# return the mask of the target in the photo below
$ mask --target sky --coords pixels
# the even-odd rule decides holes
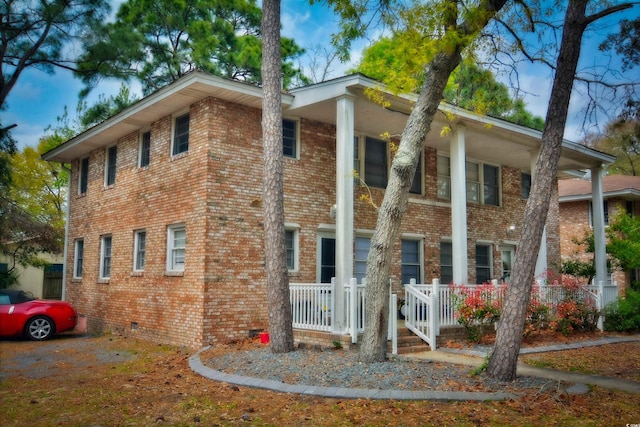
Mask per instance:
[[[57,125],[57,117],[62,115],[66,106],[71,118],[75,117],[78,95],[83,86],[81,82],[73,77],[69,71],[57,70],[52,76],[38,70],[25,70],[7,100],[7,108],[1,112],[3,126],[18,124],[12,131],[12,136],[18,143],[19,150],[28,145],[37,146],[39,138],[44,136],[46,127]],[[282,0],[281,12],[282,28],[282,36],[294,39],[297,44],[307,49],[311,46],[321,45],[329,47],[331,34],[337,29],[337,20],[327,8],[321,4],[309,5],[308,0]],[[525,99],[527,109],[537,116],[545,117],[552,80],[550,71],[544,67],[527,65],[519,68],[519,77],[520,83],[526,94]],[[583,94],[572,95],[570,112],[565,134],[566,139],[578,142],[582,139]],[[593,52],[604,34],[616,29],[619,16],[600,24],[584,43],[583,65],[593,65],[588,62],[597,56]],[[93,91],[88,99],[89,104],[96,100],[100,94],[112,95],[118,92],[121,83],[114,81],[104,81]],[[351,62],[346,64],[336,63],[331,77],[338,77],[355,64],[360,57],[361,51],[366,42],[360,41],[352,52]],[[114,11],[123,0],[114,0],[113,4]]]

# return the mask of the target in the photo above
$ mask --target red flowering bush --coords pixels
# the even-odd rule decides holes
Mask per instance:
[[[599,313],[596,308],[595,301],[588,289],[587,285],[581,283],[579,279],[573,276],[563,275],[555,278],[551,283],[553,292],[556,292],[554,308],[555,314],[549,325],[550,329],[561,333],[567,335],[577,331],[592,331],[596,329]]]
[[[481,337],[481,330],[486,325],[494,324],[499,318],[502,306],[502,299],[498,297],[500,289],[489,283],[472,288],[461,285],[451,285],[454,291],[453,293],[456,306],[456,317],[459,323],[463,325],[467,332],[468,339],[474,342],[478,342]]]

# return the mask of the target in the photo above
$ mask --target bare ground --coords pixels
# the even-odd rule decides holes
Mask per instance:
[[[463,426],[482,425],[600,425],[621,426],[640,423],[640,395],[591,387],[587,394],[568,395],[550,383],[539,389],[526,389],[518,399],[496,402],[454,402],[450,403],[333,399],[294,395],[241,387],[210,381],[195,374],[188,368],[188,360],[194,351],[118,336],[87,337],[68,333],[45,343],[0,340],[0,400],[3,408],[0,425],[5,426],[86,426],[226,425],[321,426],[399,425],[406,426],[451,425]],[[523,360],[536,359],[530,363],[541,366],[609,375],[640,382],[640,343],[636,342],[525,356]],[[207,355],[222,354],[262,346],[256,339],[213,347]],[[578,337],[542,336],[524,345],[539,345],[556,340],[590,339],[600,335],[585,335]]]

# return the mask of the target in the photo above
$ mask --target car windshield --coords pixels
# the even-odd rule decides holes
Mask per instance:
[[[0,293],[4,295],[8,295],[10,299],[11,304],[17,304],[35,300],[36,298],[31,294],[21,290],[1,290]]]

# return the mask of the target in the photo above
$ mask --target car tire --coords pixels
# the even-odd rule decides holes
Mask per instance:
[[[49,318],[44,316],[38,316],[29,320],[25,326],[25,333],[27,337],[31,340],[36,341],[41,341],[46,340],[53,336],[55,332],[55,325],[53,321]]]

